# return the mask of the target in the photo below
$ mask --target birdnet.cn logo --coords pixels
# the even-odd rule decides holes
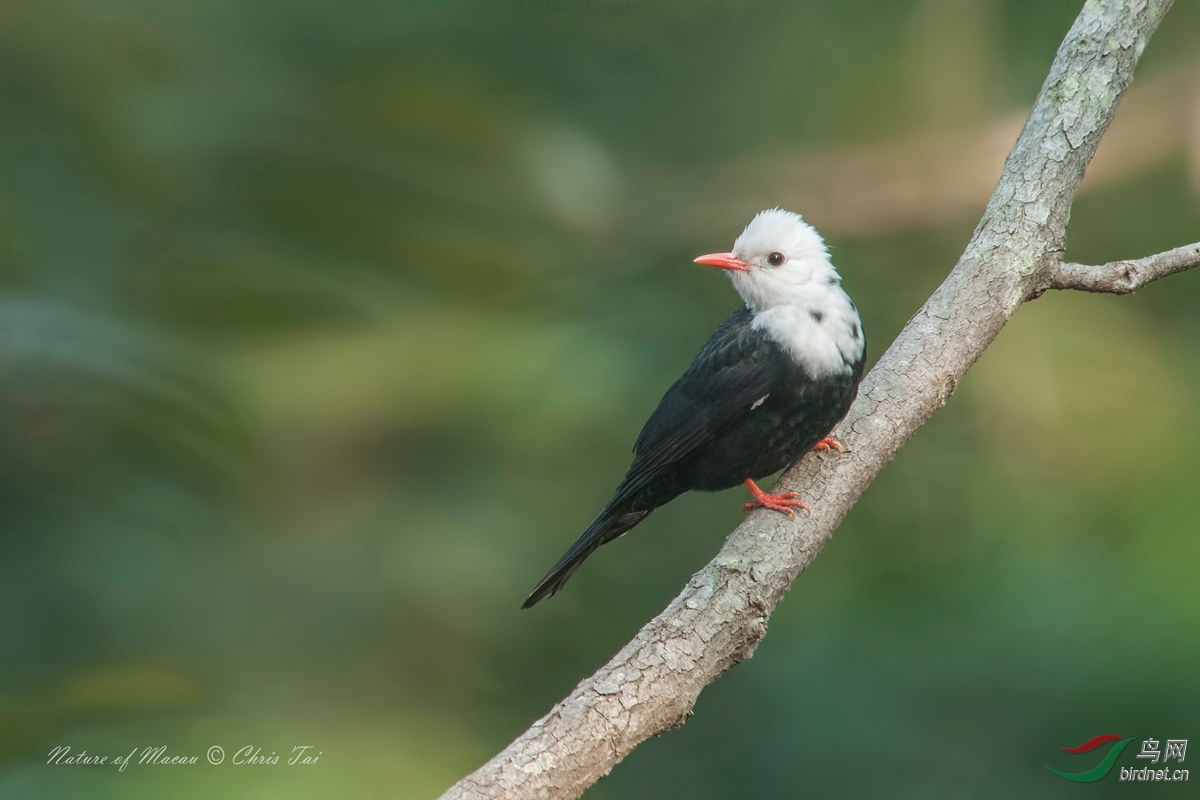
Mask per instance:
[[[1188,739],[1167,739],[1163,742],[1153,737],[1142,740],[1141,750],[1135,758],[1144,760],[1129,767],[1121,766],[1118,780],[1135,782],[1150,781],[1188,781],[1189,771],[1177,765],[1184,763]],[[1108,775],[1121,753],[1135,739],[1109,733],[1098,735],[1078,746],[1061,748],[1065,753],[1076,754],[1092,753],[1110,742],[1116,742],[1099,763],[1090,769],[1076,773],[1061,771],[1046,764],[1047,769],[1065,779],[1081,783],[1098,781]],[[1167,766],[1172,760],[1176,764]]]

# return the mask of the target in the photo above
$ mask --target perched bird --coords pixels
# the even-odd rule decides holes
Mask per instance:
[[[528,608],[557,592],[588,556],[602,545],[626,533],[656,509],[688,490],[717,491],[744,482],[754,497],[744,508],[763,507],[790,514],[807,508],[793,491],[773,495],[760,489],[754,481],[782,470],[813,449],[843,448],[827,436],[848,412],[862,378],[865,356],[865,337],[856,307],[844,291],[821,236],[797,214],[779,208],[758,213],[736,240],[731,252],[700,256],[694,262],[726,269],[744,303],[710,337],[688,369],[667,391],[635,442],[633,463],[603,511],[538,584],[521,607]]]

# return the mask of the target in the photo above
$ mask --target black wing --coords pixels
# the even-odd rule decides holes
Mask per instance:
[[[779,373],[780,359],[787,359],[780,348],[751,327],[752,312],[744,307],[730,316],[711,336],[689,368],[666,393],[644,427],[636,443],[634,462],[604,510],[543,578],[521,607],[526,609],[558,591],[591,552],[637,525],[659,503],[636,496],[657,478],[718,435],[729,424],[750,411],[751,405],[770,391]]]
[[[752,404],[770,392],[778,379],[787,357],[763,332],[751,328],[752,312],[744,306],[731,315],[711,336],[687,370],[668,390],[642,430],[634,446],[635,458],[614,499],[616,503],[635,494],[668,468],[710,442],[727,426],[749,412]]]

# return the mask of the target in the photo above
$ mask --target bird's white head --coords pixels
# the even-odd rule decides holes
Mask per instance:
[[[696,263],[719,267],[727,270],[737,291],[754,311],[760,311],[824,293],[840,284],[840,278],[832,265],[823,239],[799,214],[778,208],[763,211],[756,215],[736,240],[731,252],[709,254],[695,259]]]
[[[708,254],[695,259],[696,263],[714,266],[727,270],[737,291],[755,314],[754,324],[791,351],[795,359],[815,375],[845,371],[863,355],[865,344],[857,311],[841,286],[841,278],[830,262],[828,251],[821,236],[796,213],[777,208],[758,213],[737,239],[731,252]]]

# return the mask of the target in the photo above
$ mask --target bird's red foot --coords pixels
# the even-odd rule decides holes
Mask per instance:
[[[747,478],[745,484],[755,498],[743,505],[743,514],[755,508],[765,508],[785,513],[793,517],[795,516],[794,509],[800,509],[811,515],[809,508],[800,500],[797,492],[787,491],[777,494],[772,494],[764,491],[756,485],[754,480]]]
[[[846,448],[836,439],[831,437],[827,437],[818,442],[812,449],[815,451],[828,451],[836,449],[840,453],[844,453]]]

